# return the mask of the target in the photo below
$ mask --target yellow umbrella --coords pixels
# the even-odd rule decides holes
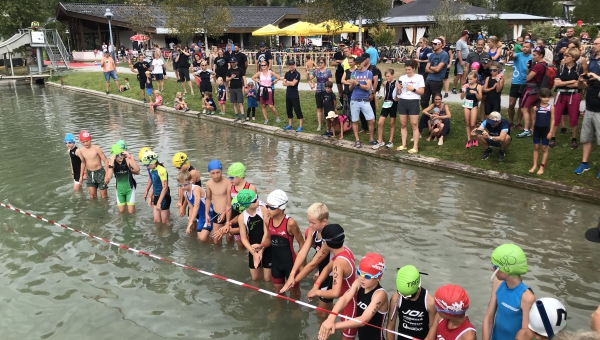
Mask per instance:
[[[318,30],[316,34],[329,34],[333,33],[337,34],[342,33],[358,33],[359,27],[355,25],[345,22],[340,29],[339,24],[335,23],[333,20],[329,20],[316,25],[317,29]],[[327,30],[329,27],[329,31]]]
[[[252,36],[263,36],[280,35],[281,33],[281,29],[273,25],[270,24],[263,27],[252,32]]]
[[[319,34],[316,25],[306,22],[300,21],[288,26],[281,29],[280,35],[293,36],[303,36],[308,35]]]

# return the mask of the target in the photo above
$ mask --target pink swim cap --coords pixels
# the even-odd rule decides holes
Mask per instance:
[[[478,62],[473,62],[471,65],[471,69],[474,70],[478,70],[480,67],[480,63]]]

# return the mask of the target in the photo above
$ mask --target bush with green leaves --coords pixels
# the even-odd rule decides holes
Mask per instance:
[[[395,29],[389,27],[383,23],[379,23],[378,25],[372,28],[369,28],[369,35],[377,46],[388,46],[392,44],[394,40],[395,34],[396,33]]]

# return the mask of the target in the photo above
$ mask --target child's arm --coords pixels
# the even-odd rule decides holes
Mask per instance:
[[[85,159],[81,153],[80,149],[79,149],[77,150],[76,151],[76,155],[80,158],[81,162],[80,171],[80,181],[83,181],[84,177],[85,174],[86,176],[86,163]]]
[[[113,171],[113,166],[115,158],[115,156],[111,156],[110,162],[108,166],[108,168],[105,174],[104,183],[107,184],[109,183],[111,178],[112,178],[114,170]]]
[[[490,77],[487,77],[485,80],[484,84],[483,89],[482,88],[483,93],[487,93],[492,91],[492,90],[496,89],[496,83],[493,87],[489,88],[488,89],[488,85]]]
[[[148,194],[149,191],[152,186],[152,182],[150,176],[148,179],[147,185],[144,192],[144,201],[146,201]]]
[[[190,210],[189,215],[186,231],[187,234],[191,233],[195,218],[197,216],[201,201],[200,197],[202,197],[202,189],[200,186],[196,186],[193,190],[194,197],[196,198],[193,205]]]
[[[331,314],[327,318],[321,325],[319,331],[319,339],[325,339],[334,334],[338,324],[341,324],[341,322],[337,324],[335,322],[337,314],[341,313],[348,304],[348,303],[354,299],[360,287],[360,280],[355,280],[351,287],[340,297],[334,306]],[[368,322],[374,313],[367,314],[366,312],[369,308],[366,309],[361,316],[356,318],[359,319],[364,316],[366,320],[363,321]],[[362,324],[351,321],[345,321],[349,323],[349,325],[347,328],[356,328],[362,326]],[[372,297],[375,298],[375,292]],[[371,306],[372,303],[368,305]]]
[[[476,96],[477,100],[481,100],[482,98],[482,86],[477,86],[477,91]]]
[[[555,114],[555,109],[553,105],[551,108],[551,116],[550,123],[551,121],[550,127],[551,125],[550,131],[547,136],[548,139],[551,139],[551,135],[552,137],[555,129],[555,125],[551,122],[554,122]]]
[[[297,242],[299,246],[299,248],[302,248],[305,242],[304,237],[301,232],[299,227],[295,220],[293,218],[289,218],[287,228],[289,234],[293,235]]]
[[[504,85],[504,77],[503,77],[496,83],[495,88],[498,93],[501,93],[503,89]]]
[[[538,107],[539,106],[534,106],[533,109],[534,114],[533,114],[531,118],[532,122],[532,126],[531,124],[532,130],[535,126],[536,119],[537,114],[536,114]],[[551,120],[551,125],[555,125],[552,123],[555,121]]]
[[[134,157],[132,157],[129,153],[125,151],[127,157],[126,161],[132,173],[137,175],[138,174],[140,173],[140,168],[136,161]]]
[[[211,223],[210,216],[209,212],[210,212],[211,203],[212,199],[212,193],[211,189],[209,185],[210,181],[206,183],[206,192],[205,207],[206,205],[205,214],[205,220],[207,221],[206,223],[210,225]]]

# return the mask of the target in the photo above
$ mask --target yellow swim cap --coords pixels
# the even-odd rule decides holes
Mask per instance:
[[[188,158],[186,154],[182,152],[178,152],[173,156],[172,161],[173,166],[178,169],[180,168],[188,162]]]

